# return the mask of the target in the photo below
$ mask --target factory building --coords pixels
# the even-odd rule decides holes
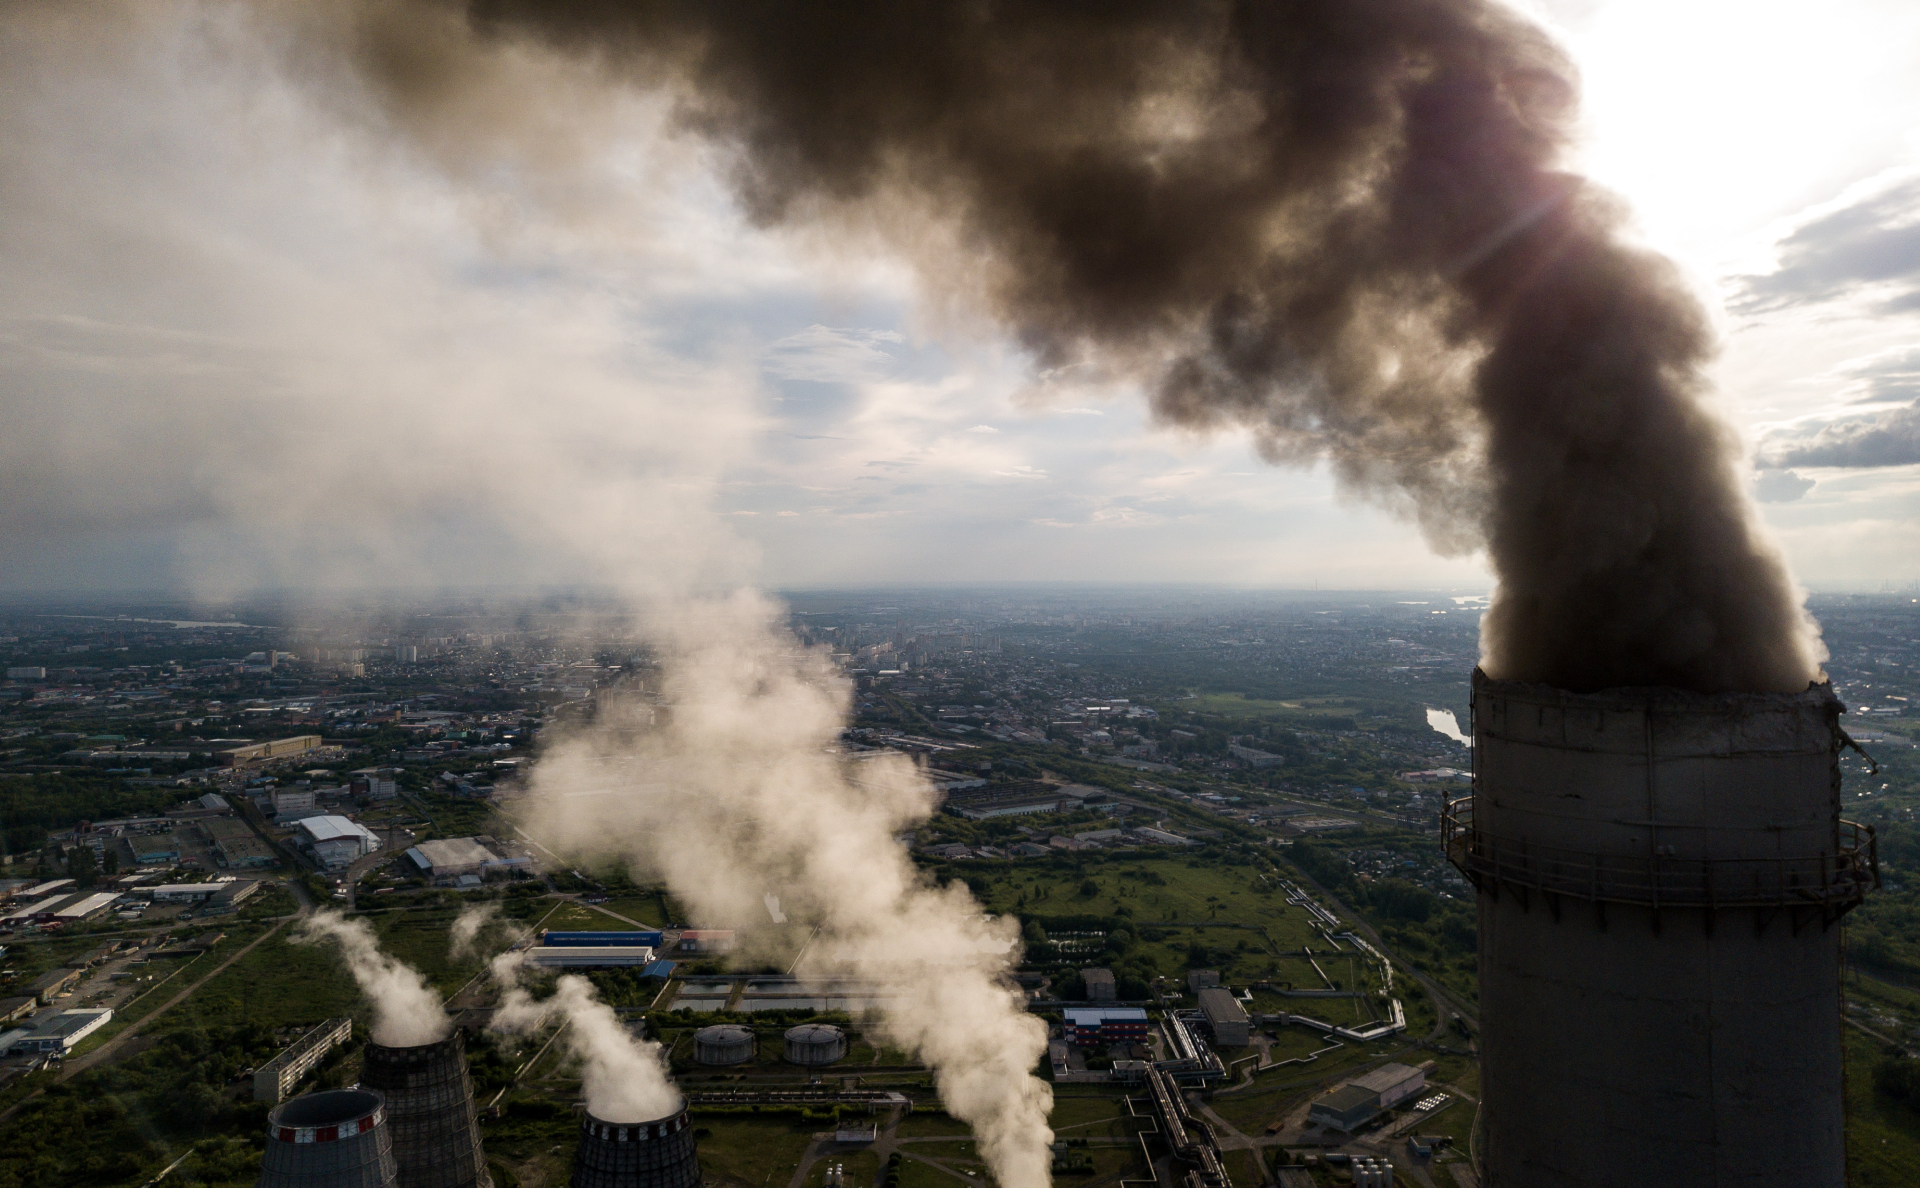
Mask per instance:
[[[644,946],[659,948],[663,943],[663,933],[658,930],[612,931],[578,931],[542,930],[541,944],[548,947],[599,946]]]
[[[50,917],[59,905],[72,897],[65,895],[53,895],[14,909],[0,917],[0,924],[17,925],[33,920],[43,915]]]
[[[60,908],[54,914],[56,919],[65,922],[77,922],[85,920],[106,910],[119,898],[119,894],[114,892],[101,892],[83,898]]]
[[[503,846],[491,836],[431,840],[422,842],[406,851],[406,857],[427,876],[437,880],[473,876],[485,878],[531,868],[532,861],[529,857],[505,855]]]
[[[1149,1034],[1149,1023],[1146,1010],[1140,1007],[1120,1006],[1068,1008],[1062,1012],[1065,1038],[1071,1043],[1081,1046],[1098,1043],[1147,1042]]]
[[[1418,1094],[1425,1086],[1426,1066],[1416,1067],[1390,1062],[1360,1077],[1355,1078],[1312,1103],[1309,1109],[1309,1123],[1350,1134],[1384,1111]]]
[[[844,1033],[837,1027],[825,1024],[802,1024],[785,1032],[785,1052],[787,1062],[803,1066],[824,1066],[845,1057],[847,1047]]]
[[[695,1061],[701,1064],[722,1066],[747,1062],[754,1058],[757,1045],[755,1033],[747,1027],[723,1024],[701,1028],[695,1034]]]
[[[279,1105],[270,1114],[258,1188],[396,1188],[396,1168],[382,1094],[364,1088],[313,1093]]]
[[[71,1049],[87,1036],[106,1024],[114,1013],[109,1008],[64,1010],[42,1020],[35,1027],[9,1032],[0,1042],[6,1054],[45,1053],[63,1053]]]
[[[209,899],[227,886],[230,880],[217,880],[201,883],[173,884],[160,885],[150,888],[141,888],[135,893],[148,895],[155,903],[170,903],[189,902]]]
[[[734,945],[735,934],[733,930],[688,930],[682,932],[677,943],[677,951],[682,953],[723,954],[731,952]]]
[[[527,960],[530,965],[542,968],[643,967],[653,965],[655,949],[645,946],[596,946],[536,946],[527,950]]]
[[[256,1070],[253,1076],[253,1100],[276,1103],[284,1099],[307,1073],[321,1061],[332,1048],[350,1041],[352,1032],[351,1017],[337,1017],[326,1021],[305,1033],[292,1044]]]
[[[344,869],[360,858],[377,850],[380,844],[373,832],[343,816],[322,815],[299,820],[297,837],[301,847],[312,855],[317,865],[328,870]]]
[[[239,766],[304,753],[318,748],[324,743],[320,735],[301,735],[275,740],[249,744],[224,750],[218,753],[222,763],[228,766]]]
[[[1659,1168],[1662,1182],[1840,1188],[1846,1178],[1839,970],[1841,918],[1878,882],[1872,831],[1840,818],[1840,703],[1826,684],[1789,694],[1700,694],[1671,689],[1613,689],[1587,695],[1476,674],[1473,685],[1474,794],[1446,805],[1442,828],[1449,858],[1477,888],[1485,1183],[1490,1188],[1593,1188],[1620,1183],[1625,1168]]]
[[[1081,974],[1088,1000],[1094,1002],[1112,1002],[1116,997],[1116,981],[1111,969],[1095,967],[1081,970]]]
[[[452,878],[470,874],[480,874],[496,861],[496,856],[473,837],[429,840],[421,842],[406,851],[406,857],[427,876],[433,878]]]
[[[1198,989],[1199,1006],[1216,1047],[1237,1048],[1247,1046],[1250,1041],[1250,1022],[1247,1013],[1229,989],[1215,986]]]
[[[28,994],[37,1002],[43,1005],[50,1005],[55,996],[71,987],[79,981],[82,971],[78,969],[56,969],[41,975],[27,985]]]

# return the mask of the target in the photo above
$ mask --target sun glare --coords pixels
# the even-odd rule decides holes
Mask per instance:
[[[1758,228],[1824,198],[1867,173],[1920,156],[1920,72],[1912,69],[1920,46],[1920,5],[1907,0],[1833,0],[1817,5],[1764,0],[1606,0],[1592,5],[1546,4],[1546,17],[1557,22],[1582,71],[1586,135],[1574,165],[1633,202],[1644,238],[1709,274],[1740,263],[1735,259]]]

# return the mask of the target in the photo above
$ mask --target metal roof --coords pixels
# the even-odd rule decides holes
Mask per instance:
[[[351,839],[377,840],[371,832],[364,827],[344,817],[335,815],[323,815],[301,819],[297,826],[315,842]]]

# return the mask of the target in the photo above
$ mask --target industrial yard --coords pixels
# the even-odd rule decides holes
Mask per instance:
[[[10,1031],[54,1037],[0,1062],[0,1186],[139,1184],[170,1163],[180,1183],[251,1186],[262,1173],[260,1138],[275,1101],[368,1083],[369,1003],[332,948],[300,937],[299,920],[326,907],[367,923],[383,952],[421,973],[460,1035],[482,1158],[494,1185],[557,1185],[571,1178],[582,1139],[582,1064],[550,1023],[518,1039],[488,1030],[503,997],[486,964],[503,950],[525,951],[536,997],[564,973],[586,976],[629,1034],[655,1042],[686,1103],[702,1181],[734,1188],[931,1188],[992,1178],[972,1133],[942,1107],[932,1070],[905,1052],[880,1022],[900,988],[805,969],[813,920],[699,919],[663,885],[613,864],[564,863],[521,833],[518,778],[502,774],[484,796],[460,793],[500,757],[534,759],[538,734],[581,712],[562,704],[497,715],[530,735],[478,756],[422,749],[411,731],[392,747],[213,770],[142,802],[168,825],[119,829],[114,893],[63,884],[59,865],[18,883],[33,914],[4,943],[12,1000],[28,1002]],[[1235,1187],[1362,1183],[1380,1158],[1404,1184],[1469,1185],[1480,1132],[1480,1011],[1471,890],[1417,819],[1459,749],[1439,734],[1349,724],[1363,686],[1310,698],[1135,693],[1137,733],[1166,739],[1159,771],[1107,761],[1127,757],[1082,738],[1116,711],[1077,688],[1095,678],[1052,667],[1069,746],[982,738],[995,719],[921,718],[894,676],[863,686],[868,708],[843,739],[847,756],[897,751],[954,788],[957,807],[1018,805],[1017,814],[941,812],[898,839],[932,880],[965,884],[985,914],[1019,923],[1018,995],[1050,1034],[1037,1074],[1053,1083],[1054,1179],[1091,1188],[1193,1171]],[[1905,1185],[1920,1166],[1920,1120],[1883,1073],[1920,1031],[1920,995],[1906,988],[1907,813],[1920,803],[1897,712],[1858,731],[1880,764],[1879,784],[1855,795],[1864,766],[1847,759],[1849,810],[1879,823],[1885,889],[1854,916],[1874,942],[1846,983],[1849,1160],[1856,1184]],[[1179,752],[1213,730],[1280,748],[1281,722],[1314,749],[1322,771],[1364,752],[1372,758],[1320,784],[1226,751]],[[949,655],[946,681],[1023,690],[1020,666],[1000,653],[973,669]],[[454,922],[479,905],[494,911],[471,952],[451,950]],[[178,866],[142,868],[134,844],[178,846]],[[254,885],[241,901],[215,912],[218,879]],[[1373,693],[1382,716],[1401,694],[1386,680]],[[230,812],[198,803],[203,789],[224,788]],[[366,831],[307,827],[331,815]],[[87,844],[67,821],[48,831]],[[297,1064],[284,1088],[259,1087]]]

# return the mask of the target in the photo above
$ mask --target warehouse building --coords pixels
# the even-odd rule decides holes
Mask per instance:
[[[1148,1041],[1149,1027],[1147,1011],[1142,1007],[1105,1006],[1101,1007],[1069,1008],[1063,1011],[1064,1035],[1069,1042],[1081,1046],[1099,1043],[1131,1042],[1144,1043]]]
[[[1390,1062],[1360,1077],[1355,1078],[1313,1103],[1309,1110],[1309,1123],[1323,1126],[1346,1133],[1351,1133],[1386,1110],[1420,1092],[1425,1086],[1426,1066],[1416,1067]]]
[[[238,766],[287,757],[316,749],[322,745],[322,737],[318,735],[302,735],[264,742],[246,744],[218,752],[222,763],[228,766]]]
[[[623,931],[576,931],[544,930],[541,934],[541,944],[551,947],[603,946],[648,946],[658,948],[663,942],[663,933],[657,930]]]
[[[103,892],[94,894],[60,908],[55,914],[56,919],[65,922],[76,922],[83,921],[106,910],[120,897],[116,892]]]
[[[225,880],[201,883],[170,884],[141,889],[139,893],[150,895],[155,903],[182,903],[208,899],[221,891],[225,885]]]
[[[1111,969],[1095,967],[1083,969],[1081,973],[1088,1000],[1095,1002],[1112,1002],[1116,997],[1116,981]]]
[[[1229,989],[1215,986],[1198,989],[1199,1006],[1211,1033],[1215,1046],[1225,1048],[1246,1047],[1250,1041],[1249,1016]]]
[[[529,858],[502,855],[500,844],[491,837],[425,840],[406,851],[406,857],[427,876],[436,879],[456,879],[466,876],[489,877],[532,866]]]
[[[645,946],[537,946],[527,950],[529,964],[543,968],[625,967],[644,967],[653,964],[655,949]]]
[[[318,866],[328,870],[344,869],[358,859],[379,849],[380,842],[370,830],[345,817],[330,814],[300,819],[296,836],[302,849],[310,853]]]
[[[70,1050],[84,1038],[108,1022],[114,1012],[108,1008],[64,1010],[44,1019],[32,1028],[9,1033],[4,1042],[6,1054],[63,1053]]]
[[[80,979],[82,970],[68,968],[52,970],[34,979],[27,987],[28,994],[37,1002],[44,1005],[50,1005],[55,996],[75,985]]]
[[[677,945],[677,950],[682,953],[723,954],[730,952],[734,946],[735,934],[733,930],[686,930],[681,933]]]

